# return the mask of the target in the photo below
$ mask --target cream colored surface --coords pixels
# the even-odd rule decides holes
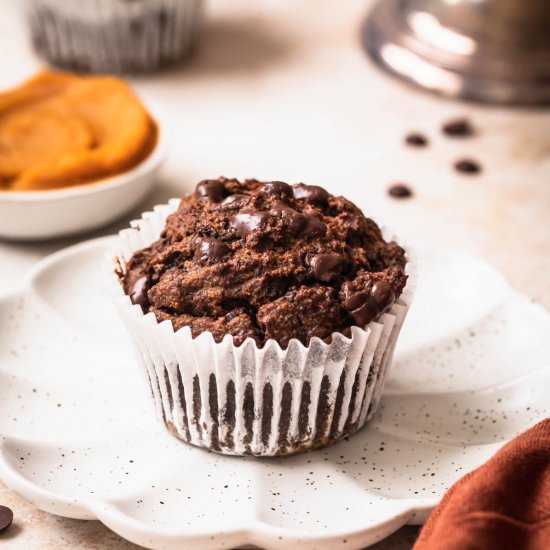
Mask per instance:
[[[356,200],[366,212],[385,219],[411,240],[420,239],[480,255],[504,272],[513,286],[550,308],[550,111],[506,110],[447,101],[424,94],[385,76],[370,64],[359,47],[359,25],[369,3],[362,0],[274,0],[225,2],[212,0],[202,47],[189,63],[152,77],[132,79],[138,90],[157,100],[167,114],[174,141],[159,187],[141,209],[192,189],[198,179],[220,175],[314,182]],[[0,536],[1,547],[8,549],[115,549],[137,548],[120,540],[98,523],[62,519],[38,511],[1,486],[0,502],[13,508],[17,519],[8,533]],[[40,65],[27,45],[14,10],[17,2],[0,0],[0,88],[10,86],[33,73]],[[14,287],[22,273],[38,259],[74,240],[37,245],[0,243],[0,294]],[[475,138],[461,140],[444,138],[439,131],[441,123],[456,115],[469,115],[480,131]],[[485,171],[479,176],[462,176],[452,172],[451,163],[462,156],[470,156],[482,162]],[[406,528],[379,545],[379,550],[410,548],[416,528]],[[386,186],[398,180],[411,184],[416,196],[408,201],[391,200],[385,193]],[[410,149],[401,144],[405,132],[419,129],[431,139],[427,149]]]

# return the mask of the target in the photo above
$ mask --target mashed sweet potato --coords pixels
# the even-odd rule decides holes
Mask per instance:
[[[93,77],[45,71],[37,75],[16,89],[0,94],[0,189],[10,191],[30,191],[54,189],[98,181],[133,168],[150,154],[157,140],[157,128],[155,122],[140,101],[125,82],[115,77]]]

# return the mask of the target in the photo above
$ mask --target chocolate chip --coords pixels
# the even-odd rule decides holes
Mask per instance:
[[[306,217],[301,213],[295,210],[281,201],[276,201],[273,206],[269,211],[270,214],[281,219],[292,235],[299,235],[306,226],[307,222]]]
[[[1,533],[8,529],[12,523],[13,519],[13,513],[11,509],[5,506],[0,506],[0,533]]]
[[[470,136],[474,134],[474,129],[471,124],[469,120],[465,118],[461,118],[453,120],[446,123],[442,126],[442,132],[448,136],[457,137],[465,137]]]
[[[191,249],[194,250],[199,246],[201,241],[203,237],[199,234],[194,234],[189,243]]]
[[[144,274],[136,279],[131,287],[129,295],[131,300],[134,305],[140,305],[143,309],[148,305],[147,286],[147,278]]]
[[[196,245],[194,257],[198,261],[213,260],[219,260],[225,256],[229,252],[229,248],[226,243],[218,239],[209,237],[201,237]]]
[[[220,204],[224,206],[229,205],[239,205],[243,203],[244,201],[248,199],[248,195],[247,195],[240,193],[234,193],[225,198]]]
[[[337,253],[324,253],[320,254],[317,254],[310,259],[309,263],[317,280],[325,282],[330,282],[337,278],[340,275],[343,264],[343,257]]]
[[[320,218],[313,214],[303,214],[306,220],[306,224],[301,233],[304,236],[324,236],[327,230],[327,226],[322,222]]]
[[[272,181],[270,182],[266,182],[262,184],[258,187],[258,192],[267,194],[272,195],[285,196],[292,196],[293,192],[291,186],[284,182],[278,181]]]
[[[481,167],[479,163],[473,160],[469,159],[463,159],[458,161],[454,165],[455,169],[460,172],[466,174],[477,174],[481,172]]]
[[[428,145],[428,140],[423,134],[417,133],[409,133],[405,138],[405,142],[409,145],[416,147],[424,147]]]
[[[233,216],[230,222],[231,225],[235,230],[238,235],[244,238],[251,232],[267,221],[268,217],[268,213],[252,210],[244,211],[239,212]]]
[[[384,281],[378,280],[374,284],[371,290],[371,296],[375,299],[379,306],[379,309],[381,313],[383,312],[394,303],[395,299],[395,293],[393,287],[389,284]]]
[[[195,195],[200,198],[208,198],[214,202],[220,202],[225,196],[227,191],[224,185],[220,181],[216,180],[201,180],[197,185],[195,189]]]
[[[319,186],[303,184],[303,183],[292,185],[294,197],[297,199],[301,199],[312,202],[323,203],[327,203],[329,195],[327,191],[323,188]]]
[[[388,194],[395,198],[408,198],[413,195],[412,190],[407,186],[403,184],[394,184],[388,188]]]
[[[352,293],[344,302],[344,307],[350,311],[350,315],[359,326],[365,326],[376,318],[393,304],[395,300],[395,293],[392,286],[382,281],[376,281],[373,286],[370,293],[366,291],[360,291]]]
[[[377,316],[377,304],[367,292],[362,291],[352,294],[350,297],[344,304],[346,308],[350,309],[350,315],[359,326],[365,326]],[[354,305],[352,310],[351,304],[353,303]]]
[[[352,293],[344,300],[343,304],[346,309],[350,310],[354,310],[360,307],[365,304],[370,297],[370,293],[366,291],[358,291]]]

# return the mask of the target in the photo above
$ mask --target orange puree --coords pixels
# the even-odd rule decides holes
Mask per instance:
[[[139,100],[122,80],[112,77],[87,77],[46,71],[37,75],[16,89],[0,94],[0,190],[25,191],[46,190],[95,181],[123,172],[135,166],[148,156],[156,143],[157,132],[155,123]]]

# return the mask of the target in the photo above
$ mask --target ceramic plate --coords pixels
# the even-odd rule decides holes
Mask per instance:
[[[364,430],[330,448],[290,458],[264,459],[225,457],[191,447],[172,438],[154,417],[153,407],[132,354],[129,341],[105,293],[102,261],[109,239],[99,239],[68,248],[40,262],[18,291],[0,301],[0,476],[7,485],[40,508],[70,518],[98,519],[122,537],[149,548],[230,548],[247,544],[267,548],[360,548],[379,540],[406,523],[421,523],[446,490],[457,479],[489,458],[504,442],[549,414],[550,315],[511,289],[499,274],[479,260],[449,251],[419,248],[419,288],[401,337],[384,399],[374,419]]]

